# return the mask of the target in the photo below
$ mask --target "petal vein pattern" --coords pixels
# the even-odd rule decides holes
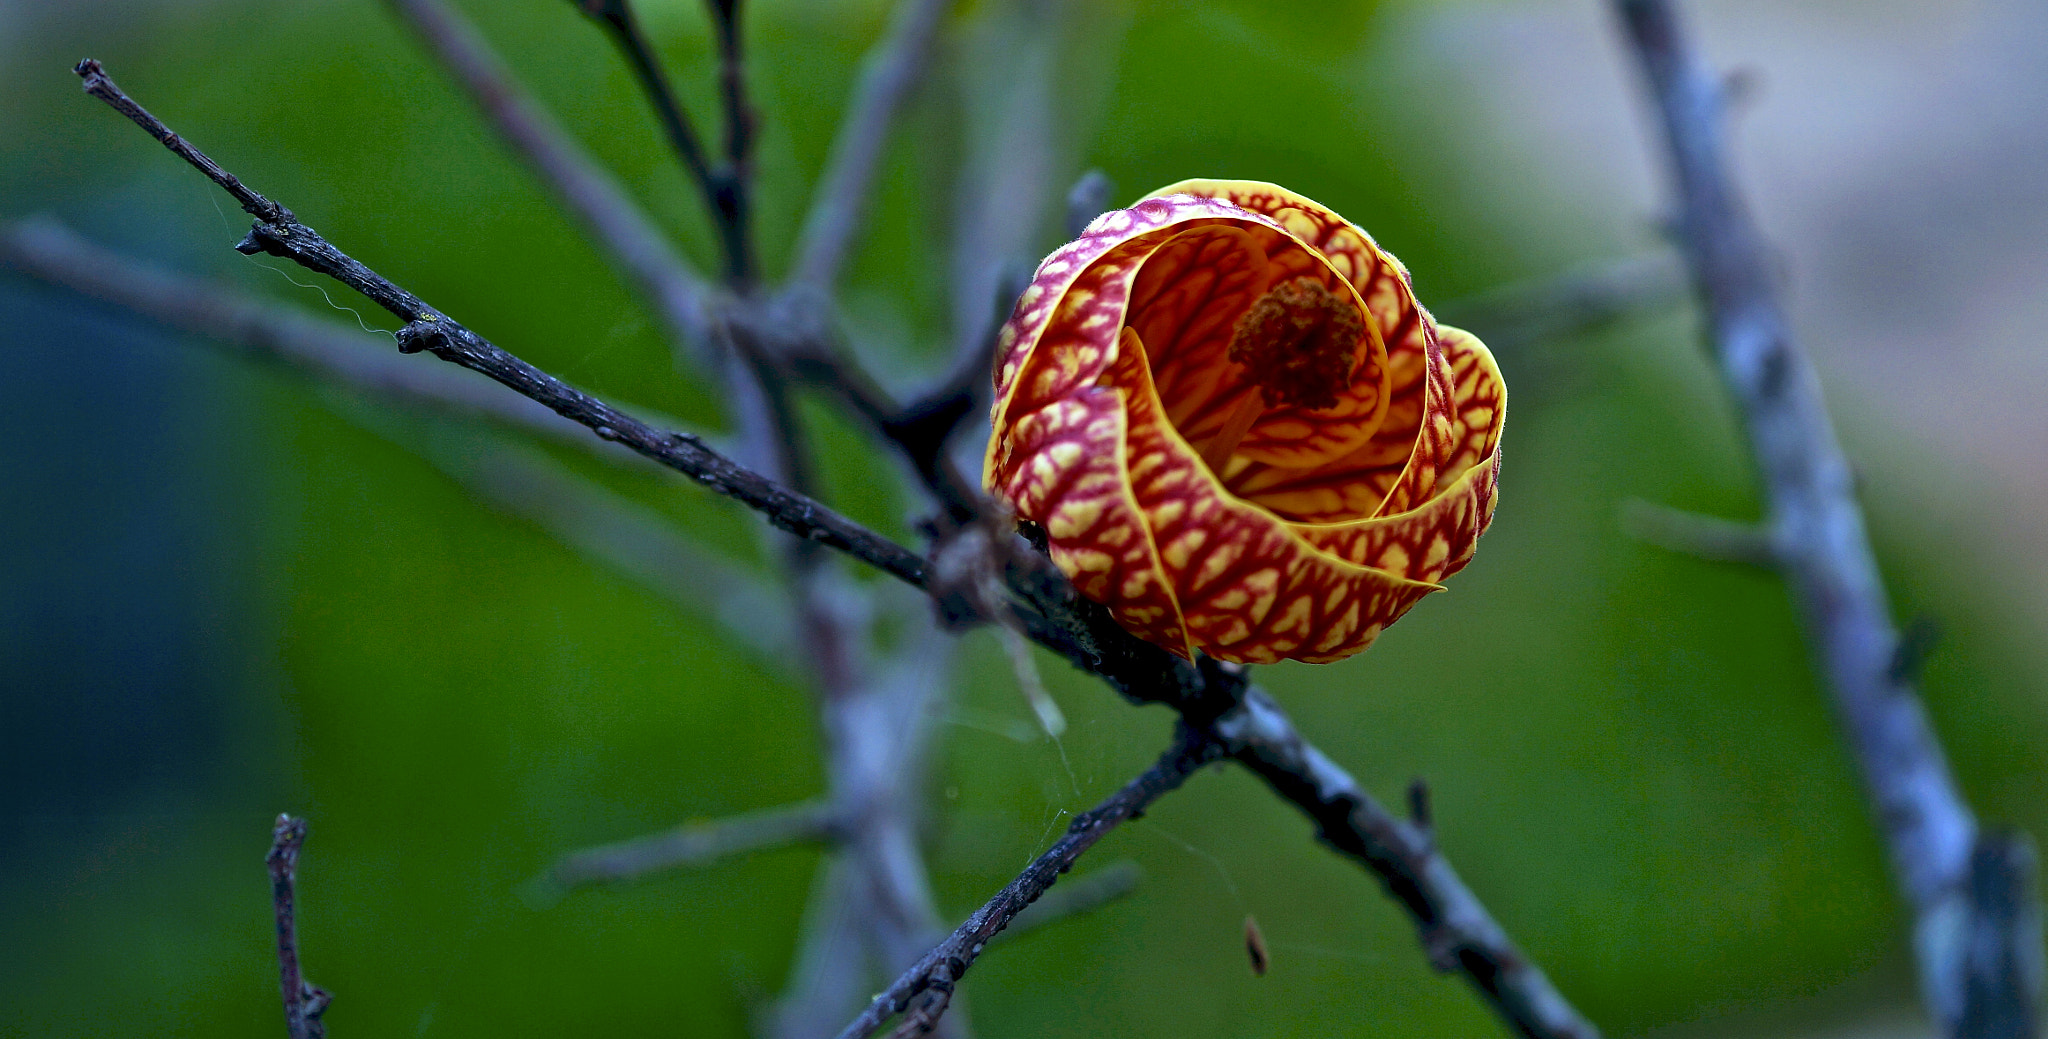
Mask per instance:
[[[1435,323],[1415,299],[1407,269],[1341,216],[1284,188],[1255,182],[1187,181],[1096,220],[1082,237],[1045,259],[999,338],[985,482],[1022,518],[1042,525],[1053,560],[1128,629],[1187,657],[1196,649],[1232,662],[1333,661],[1362,650],[1390,623],[1469,561],[1493,513],[1506,397],[1496,366],[1476,337]]]

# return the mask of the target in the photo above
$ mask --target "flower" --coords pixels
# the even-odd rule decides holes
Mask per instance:
[[[1472,334],[1437,324],[1415,300],[1407,269],[1339,214],[1275,184],[1187,180],[1096,219],[1080,237],[1044,259],[1000,333],[985,484],[1018,515],[1044,529],[1051,557],[1085,596],[1102,603],[1131,632],[1191,659],[1194,649],[1233,662],[1334,661],[1353,654],[1469,560],[1493,510],[1506,392],[1491,355]]]

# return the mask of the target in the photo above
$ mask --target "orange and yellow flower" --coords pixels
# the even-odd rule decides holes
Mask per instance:
[[[1474,336],[1436,323],[1416,301],[1405,267],[1339,214],[1278,186],[1256,182],[1186,181],[1096,219],[1081,237],[1044,259],[1000,335],[985,482],[1020,517],[1044,528],[1052,558],[1086,596],[1106,605],[1125,628],[1186,657],[1196,650],[1234,662],[1332,661],[1354,654],[1470,558],[1493,511],[1506,392],[1491,355]]]

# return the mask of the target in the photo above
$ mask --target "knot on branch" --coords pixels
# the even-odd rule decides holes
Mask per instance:
[[[281,211],[283,215],[283,220],[270,220],[259,217],[245,236],[234,248],[245,255],[267,254],[293,260],[290,244],[294,224],[288,211]]]
[[[410,354],[426,351],[437,352],[442,348],[452,345],[449,323],[428,315],[407,323],[395,333],[400,352]]]

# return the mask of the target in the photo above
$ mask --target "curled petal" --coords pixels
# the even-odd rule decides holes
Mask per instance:
[[[1469,333],[1438,326],[1415,300],[1407,271],[1360,230],[1326,208],[1274,184],[1189,180],[1094,221],[1081,238],[1046,258],[1000,335],[985,480],[1020,516],[1044,526],[1051,555],[1085,595],[1107,604],[1125,628],[1188,657],[1197,649],[1231,662],[1333,661],[1363,649],[1385,627],[1467,562],[1493,513],[1505,395],[1492,357]]]
[[[1127,410],[1127,444],[1133,495],[1153,539],[1164,577],[1179,604],[1191,642],[1218,659],[1263,664],[1283,659],[1334,660],[1362,651],[1387,624],[1439,586],[1348,561],[1314,545],[1262,508],[1232,496],[1165,418],[1141,350],[1120,350],[1114,373]]]

